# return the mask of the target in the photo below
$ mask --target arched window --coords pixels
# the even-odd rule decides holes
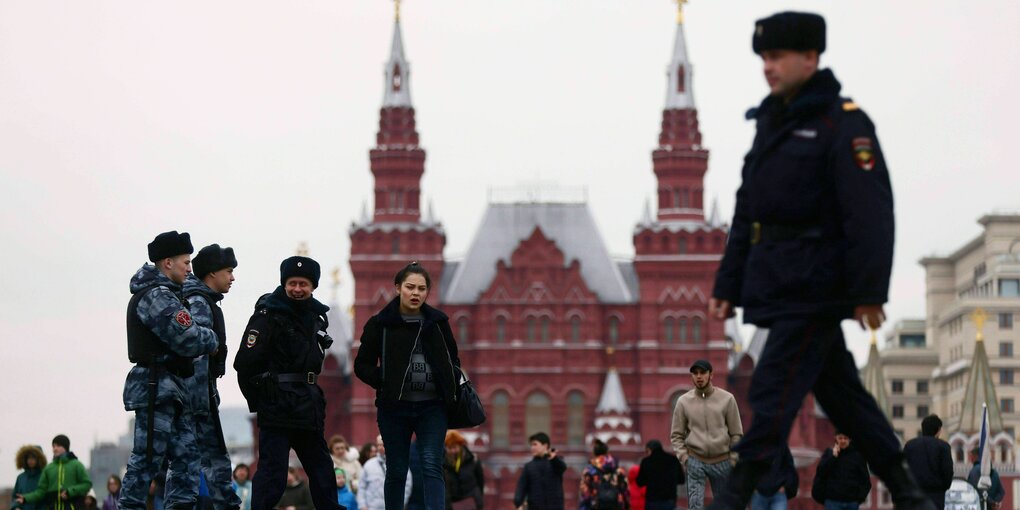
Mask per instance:
[[[571,319],[571,342],[579,342],[581,339],[581,318],[575,315]]]
[[[1001,463],[1008,463],[1009,444],[1004,443],[1000,444]]]
[[[542,317],[540,323],[541,341],[544,343],[549,343],[551,336],[551,322],[549,317]]]
[[[696,343],[700,343],[702,340],[702,319],[698,317],[694,317],[691,322],[691,338],[692,342]]]
[[[567,403],[567,444],[571,446],[582,446],[584,443],[585,425],[584,416],[584,395],[579,391],[573,391],[568,394]]]
[[[506,392],[498,391],[492,395],[490,406],[490,412],[492,441],[493,447],[505,447],[509,446],[509,396]]]
[[[391,253],[394,254],[399,254],[400,250],[400,240],[398,237],[394,237],[391,242]]]
[[[551,431],[551,407],[549,397],[540,392],[536,392],[529,395],[526,400],[525,419],[525,436],[529,437],[534,434],[540,432],[544,432],[548,435]]]
[[[468,342],[468,321],[467,317],[460,317],[457,321],[457,342]]]
[[[677,71],[677,93],[684,94],[686,85],[685,82],[685,66],[679,65]]]
[[[678,320],[677,334],[679,341],[679,343],[683,344],[688,342],[687,319],[682,318]]]
[[[677,402],[680,398],[686,391],[678,391],[671,395],[669,402],[669,406],[668,408],[671,413],[675,410]]]
[[[672,317],[668,317],[664,320],[663,329],[663,339],[664,343],[673,343],[674,339],[674,334],[675,322]]]
[[[608,337],[611,345],[616,345],[619,339],[619,319],[614,316],[609,318],[608,327]]]
[[[687,240],[681,237],[678,241],[678,253],[682,255],[682,254],[686,254],[688,249],[687,246]]]
[[[505,342],[506,338],[506,319],[502,316],[498,316],[496,320],[496,342],[501,343]]]
[[[526,321],[526,337],[527,341],[532,342],[536,341],[537,333],[536,331],[537,327],[537,322],[535,317],[528,317]]]
[[[956,462],[960,463],[965,462],[963,443],[958,443],[954,445],[954,455]]]

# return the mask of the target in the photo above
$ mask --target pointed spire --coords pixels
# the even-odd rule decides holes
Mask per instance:
[[[614,366],[608,371],[602,393],[598,404],[596,408],[596,413],[617,413],[624,414],[630,412],[623,390],[621,381],[618,373]]]
[[[644,209],[640,224],[644,226],[651,225],[653,222],[650,203],[650,200],[646,198],[645,203]]]
[[[365,225],[371,222],[371,219],[368,213],[367,205],[367,201],[363,200],[362,205],[360,219],[360,224]]]
[[[959,431],[965,434],[980,433],[984,406],[988,405],[988,423],[989,429],[992,434],[1003,431],[1003,424],[1001,412],[983,339],[983,325],[987,315],[985,311],[979,308],[970,315],[976,327],[976,339],[973,358],[970,369],[963,401]]]
[[[721,226],[722,224],[719,211],[718,201],[718,197],[713,197],[712,205],[707,223],[709,227],[716,228]]]
[[[385,67],[385,87],[383,107],[411,107],[409,72],[410,66],[404,55],[401,27],[399,19],[399,2],[397,2],[397,15],[394,26],[390,58]]]
[[[694,104],[692,85],[692,65],[688,59],[686,42],[683,22],[682,7],[686,0],[679,0],[678,22],[672,58],[667,70],[668,84],[665,109],[694,109]]]
[[[863,370],[862,378],[865,388],[874,398],[879,407],[887,418],[891,418],[891,407],[888,395],[886,391],[883,369],[883,364],[878,351],[877,342],[874,335],[874,331],[872,331],[872,339],[870,346],[868,361]]]

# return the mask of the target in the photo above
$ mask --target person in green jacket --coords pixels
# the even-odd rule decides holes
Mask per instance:
[[[83,499],[92,486],[87,470],[70,449],[70,442],[68,437],[62,434],[55,436],[52,442],[53,454],[53,461],[43,469],[36,489],[27,493],[16,493],[16,500],[17,504],[34,503],[42,503],[38,508],[43,508],[57,510],[78,510],[83,508]]]
[[[17,478],[12,494],[12,500],[11,509],[32,510],[37,510],[37,507],[41,509],[41,505],[36,505],[31,503],[19,504],[13,497],[14,494],[31,492],[38,486],[41,473],[47,462],[44,454],[40,447],[31,445],[25,445],[19,449],[16,455],[16,468],[24,470]]]

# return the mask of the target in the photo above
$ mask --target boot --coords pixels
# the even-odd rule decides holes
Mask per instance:
[[[895,510],[938,510],[927,494],[920,489],[905,462],[901,462],[892,466],[882,479],[891,494]]]
[[[760,479],[767,474],[770,468],[770,462],[740,460],[730,473],[724,490],[717,494],[713,494],[713,501],[706,510],[744,510],[748,505]]]

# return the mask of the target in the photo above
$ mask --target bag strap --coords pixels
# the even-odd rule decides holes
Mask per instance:
[[[383,326],[383,334],[381,352],[381,364],[380,362],[381,372],[380,377],[383,382],[385,381],[385,367],[386,347],[387,331],[385,326]]]

